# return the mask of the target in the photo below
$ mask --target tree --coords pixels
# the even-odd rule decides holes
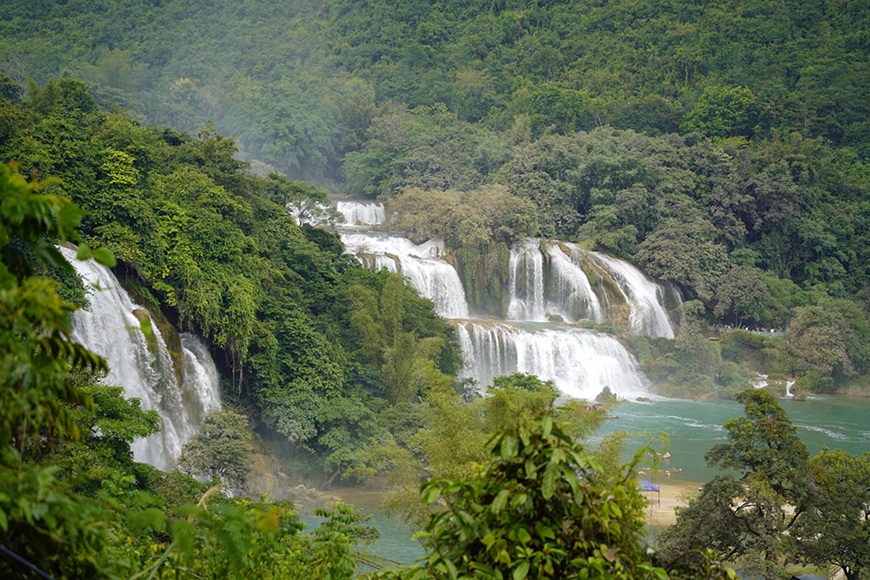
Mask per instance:
[[[727,253],[724,247],[715,241],[716,229],[703,215],[692,213],[680,217],[665,219],[638,247],[636,258],[646,269],[648,273],[661,279],[673,281],[690,290],[703,301],[709,301],[713,296],[715,283],[719,278],[727,261]]]
[[[388,572],[385,577],[418,578],[592,578],[668,578],[668,570],[647,552],[643,539],[643,501],[633,476],[640,454],[617,473],[606,473],[588,453],[570,437],[559,420],[554,418],[554,407],[526,409],[494,437],[489,462],[469,477],[454,479],[433,478],[421,486],[422,500],[435,511],[420,538],[429,551],[423,562],[408,570]],[[729,574],[716,564],[705,563],[684,576],[675,569],[671,577],[695,577],[704,568],[708,578],[726,578]]]
[[[705,89],[695,106],[684,119],[681,128],[684,132],[698,131],[713,137],[723,137],[741,135],[752,135],[757,120],[758,110],[757,98],[751,90],[745,87],[732,87],[710,86]]]
[[[660,536],[662,552],[673,558],[683,551],[700,546],[712,548],[723,561],[739,561],[745,567],[772,579],[784,571],[784,563],[791,557],[790,542],[798,520],[814,503],[815,484],[808,468],[808,454],[788,416],[771,394],[763,390],[748,389],[737,396],[744,405],[745,416],[727,421],[725,425],[729,442],[713,446],[706,456],[708,464],[736,471],[738,478],[730,474],[720,475],[704,486],[700,494],[691,499],[687,507],[677,509],[677,522]]]
[[[858,580],[870,567],[870,452],[857,457],[838,449],[826,449],[810,460],[809,465],[817,483],[816,489],[818,496],[812,507],[799,519],[794,531],[796,550],[803,561],[820,565],[829,565],[839,567],[848,580]]]
[[[60,468],[59,475],[75,490],[84,494],[93,495],[103,492],[120,496],[135,488],[145,487],[140,474],[136,470],[130,445],[135,438],[148,436],[159,431],[160,417],[155,410],[142,411],[139,399],[125,399],[122,387],[93,384],[97,380],[89,376],[83,376],[79,380],[84,383],[79,390],[93,401],[93,406],[80,404],[68,410],[83,432],[80,440],[66,440],[50,449],[49,459]]]
[[[851,301],[825,298],[817,305],[797,308],[788,328],[784,348],[786,357],[794,361],[792,370],[798,374],[805,374],[811,385],[821,390],[827,390],[866,371],[870,353],[870,321],[865,311]]]
[[[48,264],[66,271],[73,271],[53,243],[57,241],[76,241],[81,210],[67,200],[39,192],[45,183],[27,181],[12,164],[0,166],[0,335],[0,406],[4,410],[0,422],[0,544],[37,567],[63,577],[86,577],[127,575],[130,563],[110,550],[111,536],[104,509],[84,502],[57,482],[56,468],[27,463],[23,459],[43,443],[65,439],[78,439],[81,433],[69,406],[93,407],[93,403],[71,378],[71,372],[102,372],[107,368],[104,360],[72,340],[71,312],[76,308],[58,295],[54,281],[33,274],[37,264]],[[21,574],[17,564],[5,558],[0,561],[0,574],[11,577]],[[104,263],[111,266],[112,255],[102,251],[93,253]],[[79,257],[93,255],[87,246],[80,246]]]
[[[185,473],[220,480],[228,489],[244,491],[251,466],[252,457],[251,434],[246,417],[228,409],[210,412],[203,421],[199,430],[183,448],[178,461],[179,468]]]
[[[732,265],[730,269],[724,273],[717,283],[714,298],[716,304],[713,311],[717,317],[731,320],[737,327],[741,327],[745,321],[762,322],[762,314],[765,308],[770,301],[770,296],[767,286],[763,283],[761,270],[751,266]]]

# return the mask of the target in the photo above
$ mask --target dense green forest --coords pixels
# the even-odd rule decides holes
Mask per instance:
[[[651,275],[677,286],[686,301],[677,339],[652,339],[605,327],[631,348],[647,375],[671,394],[732,396],[748,382],[748,369],[801,377],[796,390],[866,389],[870,370],[870,175],[867,1],[701,2],[332,1],[254,2],[6,1],[0,24],[0,255],[2,402],[0,486],[1,547],[60,577],[349,577],[371,532],[351,510],[339,505],[315,534],[304,534],[291,505],[222,495],[219,481],[243,491],[252,441],[313,482],[391,482],[397,508],[418,519],[430,557],[398,577],[450,577],[507,573],[515,577],[725,577],[719,560],[749,562],[772,577],[791,561],[840,566],[851,579],[866,573],[866,553],[835,546],[867,546],[866,493],[847,484],[867,480],[866,459],[831,451],[809,459],[782,410],[764,395],[742,395],[748,417],[725,425],[730,441],[707,454],[710,463],[743,475],[715,479],[690,503],[656,555],[646,551],[634,475],[640,456],[623,466],[620,436],[591,447],[586,439],[602,418],[574,404],[557,409],[553,387],[527,375],[497,379],[488,398],[475,398],[456,377],[463,363],[453,329],[397,275],[368,271],[346,253],[336,233],[294,222],[287,205],[318,211],[330,189],[385,201],[390,223],[416,240],[443,238],[476,307],[485,307],[505,284],[508,245],[528,235],[568,240],[633,261]],[[194,331],[208,342],[222,372],[224,401],[238,411],[210,416],[178,467],[219,483],[211,489],[181,473],[164,473],[133,461],[129,442],[156,430],[155,415],[122,398],[120,389],[99,384],[106,363],[70,341],[70,312],[86,303],[86,293],[52,243],[78,243],[79,254],[106,262],[160,325]],[[216,467],[205,434],[212,431],[238,462]],[[3,556],[0,572],[25,575],[26,565]],[[777,461],[759,463],[755,452],[768,446]],[[711,333],[722,326],[778,330]],[[819,542],[809,532],[835,521]],[[417,503],[421,473],[431,477]]]
[[[77,307],[58,292],[82,298],[82,287],[54,243],[78,243],[78,259],[93,258],[110,267],[117,262],[105,245],[92,250],[78,231],[84,212],[68,199],[63,181],[22,176],[19,164],[0,165],[0,366],[2,421],[0,425],[0,571],[9,577],[105,578],[170,577],[183,578],[350,578],[362,558],[353,547],[377,536],[358,514],[342,504],[319,514],[329,519],[308,535],[290,503],[225,496],[220,489],[243,491],[251,453],[247,418],[228,410],[210,414],[179,460],[180,469],[212,478],[211,488],[178,471],[167,473],[133,461],[130,442],[158,429],[157,414],[124,397],[122,388],[98,384],[107,362],[73,341],[71,314]],[[580,402],[556,409],[557,389],[533,376],[517,375],[494,382],[492,396],[465,406],[456,389],[441,378],[431,358],[410,362],[414,388],[427,388],[420,431],[409,430],[413,412],[382,412],[411,436],[410,441],[383,434],[382,443],[401,443],[406,461],[416,442],[438,474],[424,491],[424,507],[442,496],[458,508],[479,552],[471,561],[452,528],[453,519],[437,506],[430,518],[432,559],[412,568],[384,571],[384,577],[453,577],[510,571],[512,576],[583,577],[599,573],[615,578],[732,578],[711,552],[690,547],[694,560],[663,559],[646,549],[641,516],[643,501],[632,476],[644,452],[624,466],[618,460],[619,439],[592,454],[576,441],[603,419],[603,412],[587,410]],[[316,429],[290,413],[296,409],[330,417],[338,425],[323,436],[331,441],[363,445],[363,434],[350,432],[355,418],[372,412],[337,386],[316,384],[311,380],[282,383],[266,396],[248,395],[279,422],[274,428]],[[402,330],[404,306],[415,309],[400,278],[386,278],[382,292],[394,292],[381,305],[381,316],[397,342],[390,349],[402,353],[421,349],[432,358],[444,346]],[[54,109],[54,120],[87,120],[92,130],[106,120],[75,81],[63,81],[40,92],[40,101]],[[132,186],[133,163],[116,165],[128,155],[114,149],[104,156],[107,183]],[[383,354],[386,395],[397,410],[408,391],[389,389],[390,377],[408,363],[397,354]],[[280,411],[266,407],[278,396],[295,401],[299,391],[316,401],[317,409],[297,403]],[[240,210],[221,186],[211,184],[215,206]],[[445,450],[438,428],[461,440],[466,456]],[[304,316],[283,314],[269,320],[281,328],[299,327]],[[376,332],[373,311],[360,309],[353,313],[365,323],[360,332]],[[126,125],[124,135],[138,133],[142,144],[166,135]],[[205,199],[177,205],[173,215],[183,221]],[[467,514],[467,509],[494,515],[486,527]],[[195,164],[175,160],[173,165],[194,180]],[[355,295],[377,301],[376,291],[359,283]],[[321,461],[328,467],[343,450],[335,449]],[[209,136],[194,143],[196,148],[216,145]],[[423,303],[421,317],[433,316],[430,304]],[[316,347],[318,341],[313,330],[303,336]],[[186,251],[204,250],[187,238]],[[491,467],[481,474],[472,457]],[[421,471],[419,465],[407,472],[413,482]],[[291,441],[298,431],[282,431]],[[186,224],[196,231],[196,216]],[[309,446],[322,441],[313,434]],[[333,415],[336,405],[345,416]],[[39,124],[38,115],[25,120]]]
[[[756,140],[797,131],[807,138],[821,137],[835,147],[848,147],[863,161],[868,156],[867,7],[863,1],[769,2],[694,2],[680,0],[650,4],[634,0],[566,2],[371,1],[215,2],[89,2],[70,0],[63,2],[5,2],[0,69],[19,81],[70,75],[87,79],[101,102],[118,102],[146,116],[150,122],[186,130],[200,129],[206,119],[214,119],[221,131],[238,137],[246,154],[305,179],[336,179],[343,156],[368,140],[367,127],[388,102],[404,103],[410,108],[443,104],[455,117],[498,131],[508,130],[520,115],[528,115],[535,138],[546,131],[564,134],[606,125],[653,134],[700,131],[712,136],[742,136]]]
[[[256,422],[290,442],[301,454],[296,461],[310,459],[335,477],[348,467],[366,441],[389,428],[381,409],[415,400],[433,386],[452,382],[461,363],[453,328],[434,314],[431,302],[421,299],[399,276],[369,271],[347,254],[337,236],[319,228],[298,227],[283,205],[296,199],[326,199],[316,188],[275,175],[263,178],[245,175],[231,141],[207,129],[198,139],[169,129],[142,127],[126,113],[100,111],[80,81],[64,80],[31,89],[26,106],[3,100],[4,157],[19,161],[22,173],[56,178],[45,189],[77,204],[86,212],[81,229],[84,242],[110,250],[119,261],[119,272],[143,304],[172,323],[199,333],[211,343],[227,378],[224,395],[246,409]]]
[[[833,389],[866,382],[869,356],[870,173],[868,169],[868,7],[862,2],[586,2],[378,2],[124,2],[6,3],[0,38],[0,70],[19,86],[67,77],[83,78],[99,105],[126,107],[143,123],[196,133],[210,126],[232,137],[253,171],[266,177],[272,170],[333,189],[391,201],[401,227],[429,224],[414,235],[446,234],[474,304],[487,304],[505,275],[497,266],[506,244],[525,235],[566,239],[631,260],[659,279],[677,284],[686,299],[700,302],[699,317],[708,323],[792,331],[785,344],[752,345],[778,373],[803,375],[808,389]],[[699,376],[679,377],[668,360],[655,380],[687,385]],[[523,219],[470,202],[479,190]],[[215,336],[240,358],[246,350],[248,337]],[[652,357],[673,355],[654,345],[638,345]],[[707,381],[723,376],[722,363],[717,362]],[[204,314],[215,304],[185,305]],[[710,368],[709,357],[701,353],[697,368]],[[220,328],[206,315],[204,330]]]

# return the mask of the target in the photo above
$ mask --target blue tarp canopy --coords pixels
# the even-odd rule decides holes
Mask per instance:
[[[660,492],[660,486],[653,485],[650,481],[643,479],[645,480],[641,480],[641,490],[645,492],[649,491]]]

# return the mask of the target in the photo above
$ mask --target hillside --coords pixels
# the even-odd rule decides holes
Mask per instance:
[[[341,180],[336,171],[345,154],[369,139],[368,125],[390,100],[414,108],[443,104],[457,119],[507,131],[519,116],[529,115],[534,138],[548,130],[562,134],[606,125],[653,134],[700,131],[714,137],[741,136],[757,141],[797,131],[807,138],[820,137],[834,147],[849,147],[862,161],[868,156],[868,11],[862,2],[758,2],[699,3],[681,0],[652,4],[626,0],[611,2],[469,2],[387,1],[195,2],[164,0],[157,2],[11,2],[4,2],[0,68],[21,83],[28,75],[41,82],[67,75],[85,78],[99,100],[129,106],[155,124],[193,131],[212,118],[220,131],[239,138],[244,152],[298,178]]]
[[[468,234],[449,242],[459,251],[487,254],[523,235],[563,238],[628,259],[662,280],[677,284],[687,299],[700,301],[700,318],[714,324],[795,330],[783,359],[797,358],[787,371],[819,375],[815,387],[843,385],[866,373],[870,198],[867,138],[867,14],[861,3],[735,2],[728,3],[540,2],[534,5],[506,0],[487,2],[189,2],[163,0],[148,5],[134,2],[8,2],[0,33],[0,68],[11,80],[4,89],[14,98],[30,76],[40,84],[66,76],[83,78],[99,105],[128,107],[144,124],[198,132],[211,120],[218,132],[232,136],[254,172],[264,175],[273,170],[334,189],[387,200],[411,219],[427,221],[419,201],[431,193],[453,190],[467,194],[494,185],[527,204],[522,228],[473,213],[454,229]],[[820,348],[826,356],[810,356],[809,348]]]

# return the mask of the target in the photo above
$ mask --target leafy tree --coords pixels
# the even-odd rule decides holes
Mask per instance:
[[[790,362],[790,371],[796,375],[805,375],[807,380],[822,390],[829,389],[832,385],[857,376],[865,371],[867,351],[870,346],[870,323],[865,312],[849,301],[825,299],[819,305],[796,308],[783,345],[784,355]]]
[[[70,378],[70,371],[106,371],[105,361],[71,340],[72,325],[70,315],[75,307],[58,296],[55,281],[33,275],[35,262],[72,270],[54,245],[54,240],[77,240],[76,228],[82,212],[70,202],[38,191],[45,183],[27,182],[14,165],[1,165],[0,172],[0,318],[3,322],[0,334],[0,408],[4,409],[0,432],[0,538],[5,548],[44,570],[63,576],[115,575],[127,570],[130,563],[110,552],[111,537],[102,508],[83,504],[57,481],[55,468],[22,462],[24,451],[33,451],[42,440],[77,439],[81,434],[68,405],[93,406],[93,402]],[[4,558],[0,564],[0,571],[9,576],[20,573],[18,565]],[[108,264],[113,257],[103,251],[94,254]],[[80,248],[79,255],[87,258],[92,253],[87,247]]]
[[[713,311],[717,317],[732,321],[738,327],[742,327],[745,321],[751,321],[755,323],[766,322],[762,317],[765,307],[770,299],[768,291],[761,278],[763,272],[757,268],[746,266],[732,266],[718,281],[714,298],[716,304]]]
[[[687,114],[681,127],[685,132],[698,131],[714,137],[723,137],[741,135],[752,135],[758,113],[757,99],[752,90],[745,87],[725,87],[711,86],[706,88],[693,109]]]
[[[199,430],[183,448],[177,463],[180,470],[191,475],[201,476],[214,480],[220,480],[228,489],[244,491],[251,466],[252,456],[251,435],[247,419],[243,416],[229,409],[224,409],[219,411],[212,411],[203,419]]]
[[[96,384],[86,384],[78,388],[93,401],[93,406],[78,405],[69,410],[82,432],[80,440],[65,440],[51,447],[49,459],[59,467],[59,476],[77,492],[95,496],[102,492],[118,496],[146,486],[145,478],[137,471],[130,445],[135,438],[148,436],[159,431],[159,415],[155,410],[143,411],[137,399],[125,399],[122,387],[107,386]],[[85,383],[96,383],[91,377],[81,377]]]
[[[809,456],[788,416],[771,394],[763,390],[748,389],[737,396],[744,405],[745,417],[727,420],[725,427],[729,442],[713,446],[706,455],[707,463],[736,471],[737,477],[730,474],[720,475],[704,486],[700,494],[690,500],[688,507],[677,509],[677,523],[660,535],[661,549],[669,558],[697,546],[712,548],[723,561],[740,561],[744,567],[768,577],[776,577],[784,572],[784,564],[790,557],[790,538],[798,521],[814,504],[815,485],[807,463]]]
[[[650,274],[659,278],[675,282],[686,288],[691,288],[700,300],[706,301],[712,299],[714,286],[722,272],[723,266],[727,259],[725,248],[714,240],[715,230],[707,220],[700,216],[684,216],[683,219],[667,219],[638,246],[637,258]]]
[[[870,452],[860,456],[853,456],[839,449],[825,450],[809,460],[809,467],[815,478],[817,498],[812,507],[798,520],[794,533],[797,553],[802,560],[824,566],[828,565],[840,568],[848,580],[858,580],[870,566],[870,467]]]
[[[494,436],[489,462],[469,477],[450,479],[433,478],[421,486],[421,496],[428,506],[440,505],[420,536],[429,553],[421,563],[405,571],[390,571],[381,577],[425,578],[509,577],[516,578],[583,578],[601,576],[616,578],[668,578],[668,572],[647,550],[643,540],[643,503],[633,475],[639,456],[615,474],[606,474],[594,459],[567,434],[551,407],[527,408]],[[730,574],[716,564],[706,565],[707,577],[728,578]],[[696,577],[675,571],[670,577]],[[696,574],[706,566],[699,565],[691,573]]]

